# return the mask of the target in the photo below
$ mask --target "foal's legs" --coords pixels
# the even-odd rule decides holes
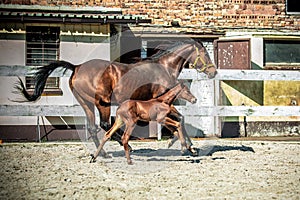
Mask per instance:
[[[129,122],[131,123],[126,123],[126,126],[125,131],[122,137],[122,141],[124,148],[125,154],[127,161],[128,164],[131,165],[133,164],[131,159],[130,156],[130,149],[128,143],[130,136],[134,128],[135,124],[134,122]]]
[[[184,117],[182,117],[181,123],[182,133],[187,143],[188,147],[188,149],[191,148],[192,144],[190,137],[188,136],[185,129],[183,125],[184,125]],[[175,136],[171,139],[169,139],[168,144],[168,148],[169,148],[178,140],[178,136],[177,135],[173,135]]]
[[[197,151],[193,148],[191,146],[191,141],[188,135],[182,131],[182,126],[183,122],[181,121],[179,122],[172,119],[168,117],[166,117],[165,120],[166,127],[170,130],[173,131],[174,137],[168,144],[168,148],[172,146],[177,139],[179,138],[181,142],[182,152],[183,154],[187,148],[193,155],[197,155]],[[171,126],[172,127],[176,127],[176,130],[172,130]]]
[[[101,128],[102,128],[106,131],[108,131],[110,127],[110,122],[109,124],[110,118],[110,108],[112,108],[108,105],[101,105],[98,100],[98,102],[96,102],[96,106],[99,112],[100,118],[100,124]],[[111,135],[111,138],[116,141],[122,146],[123,145],[121,137],[117,131],[116,133]],[[130,152],[132,149],[130,145],[129,144]]]
[[[103,148],[104,145],[107,141],[123,124],[123,122],[121,118],[117,117],[115,122],[113,126],[111,127],[109,131],[107,131],[103,138],[102,137],[101,143],[96,151],[94,155],[91,155],[92,157],[90,162],[95,162],[95,161],[98,156],[100,152],[104,151]]]
[[[184,134],[184,132],[182,130],[183,127],[181,125],[178,129],[179,134],[177,135],[184,137],[184,140],[185,141],[186,141],[185,139],[188,138],[187,141],[188,139],[189,143],[191,144],[191,141],[188,135]],[[191,145],[187,145],[185,142],[185,144],[187,149],[191,152],[193,156],[197,156],[198,154],[198,153]]]
[[[184,137],[183,136],[181,129],[181,125],[180,122],[174,120],[167,116],[166,116],[162,122],[167,128],[173,132],[174,136],[175,137],[179,138],[181,142],[182,152],[182,153],[188,148]]]
[[[192,145],[192,143],[189,136],[187,134],[186,130],[183,125],[184,125],[184,116],[181,115],[176,108],[172,105],[171,106],[171,111],[170,116],[172,116],[178,119],[178,121],[180,121],[182,129],[182,133],[188,144],[188,149],[190,149]],[[177,138],[176,136],[172,138],[171,141],[169,141],[168,147],[170,147],[178,140],[178,136]]]

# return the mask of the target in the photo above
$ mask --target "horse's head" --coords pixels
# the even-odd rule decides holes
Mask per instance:
[[[200,72],[203,72],[208,75],[209,78],[213,78],[216,76],[217,72],[215,65],[212,62],[208,54],[206,49],[203,45],[199,43],[195,43],[193,46],[194,50],[190,58],[191,68],[193,68]]]

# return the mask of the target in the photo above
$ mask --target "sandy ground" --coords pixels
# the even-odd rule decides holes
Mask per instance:
[[[98,158],[96,163],[89,163],[89,149],[85,143],[5,143],[0,145],[0,199],[185,199],[300,199],[300,141],[286,141],[282,142],[274,141],[244,141],[217,139],[215,140],[204,140],[194,141],[194,146],[198,148],[200,154],[197,158],[187,155],[181,156],[180,147],[178,143],[168,150],[166,141],[139,142],[131,141],[130,143],[135,150],[132,154],[134,165],[127,165],[123,150],[117,143],[111,141],[106,144],[105,148],[112,158],[108,159]]]

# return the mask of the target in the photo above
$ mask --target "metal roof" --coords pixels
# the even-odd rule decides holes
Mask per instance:
[[[50,22],[53,23],[98,23],[103,24],[110,23],[125,24],[132,23],[136,24],[143,23],[151,23],[151,19],[146,19],[145,17],[136,15],[122,15],[122,10],[118,8],[91,7],[81,7],[59,6],[39,6],[17,5],[5,5],[1,4],[0,7],[0,22],[11,22],[34,23]]]

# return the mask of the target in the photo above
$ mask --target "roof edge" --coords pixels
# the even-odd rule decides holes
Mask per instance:
[[[12,11],[21,12],[37,12],[35,11],[44,12],[50,12],[55,13],[53,12],[62,13],[68,13],[87,14],[122,14],[122,9],[120,8],[108,8],[96,6],[95,7],[87,6],[82,7],[74,6],[50,6],[30,5],[24,5],[4,4],[0,4],[0,10],[14,12]]]

